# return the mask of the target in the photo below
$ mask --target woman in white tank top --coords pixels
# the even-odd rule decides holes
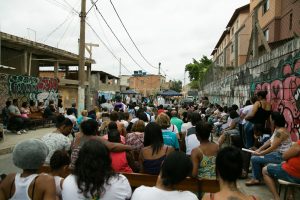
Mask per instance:
[[[5,178],[1,184],[0,191],[0,199],[21,200],[34,200],[39,199],[56,200],[55,189],[55,185],[53,177],[45,174],[38,175],[38,170],[43,164],[48,153],[48,149],[46,145],[41,141],[36,139],[31,139],[18,143],[15,147],[13,153],[13,159],[14,165],[24,170],[22,173],[10,174]]]

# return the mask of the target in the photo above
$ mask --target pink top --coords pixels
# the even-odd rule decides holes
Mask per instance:
[[[110,156],[112,161],[112,167],[115,171],[116,172],[124,172],[131,173],[133,172],[129,165],[128,164],[126,156],[126,152],[110,152]]]

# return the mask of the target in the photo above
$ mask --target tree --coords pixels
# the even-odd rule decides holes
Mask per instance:
[[[176,91],[177,92],[181,92],[182,88],[182,81],[178,80],[179,81],[173,80],[171,83],[170,89]]]
[[[211,65],[212,63],[211,59],[208,59],[207,56],[202,56],[202,58],[198,61],[195,59],[193,59],[193,62],[186,65],[185,68],[185,72],[186,70],[189,74],[189,78],[191,82],[191,84],[190,84],[193,89],[198,89],[199,87],[199,83],[203,78],[206,72]]]

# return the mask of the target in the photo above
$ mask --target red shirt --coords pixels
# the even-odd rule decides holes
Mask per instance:
[[[133,172],[129,165],[128,164],[126,156],[126,152],[110,152],[110,156],[112,161],[112,167],[115,171],[116,172],[124,172],[131,173]]]
[[[164,109],[160,109],[157,111],[158,115],[165,112],[165,110]]]
[[[284,163],[282,165],[283,170],[284,170],[290,175],[297,178],[300,178],[300,154],[298,154],[298,155],[289,159]],[[297,144],[300,145],[300,140],[298,140]]]

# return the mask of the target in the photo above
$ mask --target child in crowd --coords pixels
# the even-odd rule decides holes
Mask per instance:
[[[61,200],[61,194],[62,186],[64,179],[69,172],[70,157],[69,156],[67,152],[63,150],[59,150],[55,151],[50,160],[50,164],[51,172],[50,174],[54,177],[56,189],[56,194]]]
[[[127,161],[127,156],[126,152],[110,152],[110,156],[112,161],[112,167],[115,171],[116,172],[126,172],[131,173],[133,172]],[[110,142],[117,143],[121,143],[121,139],[119,131],[117,129],[113,129],[108,131],[108,141]]]

